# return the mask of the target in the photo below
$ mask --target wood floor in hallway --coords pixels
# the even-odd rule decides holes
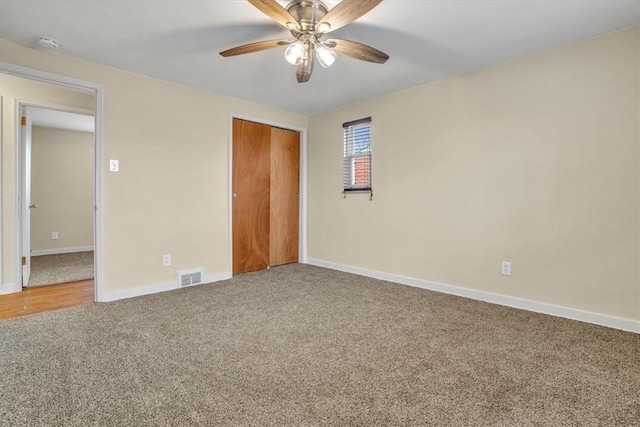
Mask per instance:
[[[25,288],[22,292],[6,295],[0,295],[0,320],[23,316],[26,315],[93,303],[95,299],[94,294],[94,280],[83,281],[30,288]]]

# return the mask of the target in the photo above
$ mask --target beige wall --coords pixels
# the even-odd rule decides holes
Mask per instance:
[[[34,251],[93,247],[94,137],[93,132],[84,132],[33,126],[32,131],[32,162],[31,201],[37,206],[31,213],[31,249]],[[58,231],[58,240],[51,240],[51,234]]]
[[[633,28],[467,75],[378,98],[309,118],[309,257],[631,319],[640,319],[639,250],[640,237],[639,58],[638,26]],[[296,126],[306,126],[307,118],[292,114],[0,41],[0,61],[103,84],[105,90],[104,139],[104,207],[105,291],[110,292],[172,281],[176,270],[204,265],[206,274],[228,272],[228,166],[229,116],[232,112]],[[358,194],[344,199],[341,193],[341,123],[369,115],[373,116],[374,200]],[[3,217],[4,283],[14,281],[13,260],[13,123],[3,119]],[[499,274],[500,260],[513,261],[513,277]],[[106,171],[109,157],[120,159],[121,171],[113,175]],[[172,253],[173,265],[165,269],[161,265],[162,253]],[[14,102],[4,99],[4,108]]]
[[[229,272],[229,253],[228,168],[230,129],[230,114],[235,113],[298,127],[306,127],[308,121],[305,117],[113,69],[47,52],[22,47],[7,41],[0,41],[0,61],[101,84],[104,88],[104,140],[102,169],[104,174],[104,286],[107,293],[175,281],[175,270],[203,266],[207,275]],[[108,173],[109,158],[120,160],[120,173]],[[162,267],[162,256],[166,253],[172,253],[172,267]],[[13,271],[5,271],[4,280],[14,281]],[[3,170],[4,179],[11,174],[11,170]],[[5,229],[5,242],[12,231]],[[4,210],[3,215],[11,215],[11,211]],[[5,138],[4,144],[13,144]]]
[[[15,107],[17,101],[42,103],[48,105],[52,105],[83,109],[94,111],[94,99],[93,95],[62,87],[31,80],[0,74],[0,94],[2,98],[2,146],[0,160],[2,183],[2,285],[14,284],[16,280],[15,273],[15,220],[14,215],[15,207],[14,202],[17,189],[15,179],[16,146],[15,142],[16,134],[16,120]],[[4,55],[3,44],[0,48],[0,61],[7,62]]]
[[[640,319],[639,242],[639,29],[635,27],[468,75],[433,83],[312,117],[309,121],[309,254],[311,258],[636,320]],[[365,195],[350,195],[345,199],[341,193],[342,123],[372,115],[373,202]],[[513,276],[500,276],[500,261],[512,261]]]

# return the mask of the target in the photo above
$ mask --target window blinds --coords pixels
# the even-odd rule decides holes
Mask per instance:
[[[352,191],[364,191],[368,192],[372,190],[371,181],[371,117],[361,119],[349,122],[343,124],[343,142],[344,146],[343,165],[343,188],[345,192]]]

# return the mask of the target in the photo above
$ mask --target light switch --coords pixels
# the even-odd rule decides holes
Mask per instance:
[[[119,160],[110,159],[109,168],[110,172],[118,172],[119,170]]]

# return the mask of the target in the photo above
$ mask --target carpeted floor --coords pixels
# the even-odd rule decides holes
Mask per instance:
[[[28,286],[32,287],[72,282],[84,280],[92,279],[94,275],[94,252],[91,251],[51,255],[31,256],[31,274]]]
[[[0,418],[2,426],[54,425],[95,426],[322,426],[497,425],[505,426],[542,425],[640,425],[640,335],[446,295],[304,265],[290,265],[238,276],[228,281],[110,303],[85,306],[0,322]]]

